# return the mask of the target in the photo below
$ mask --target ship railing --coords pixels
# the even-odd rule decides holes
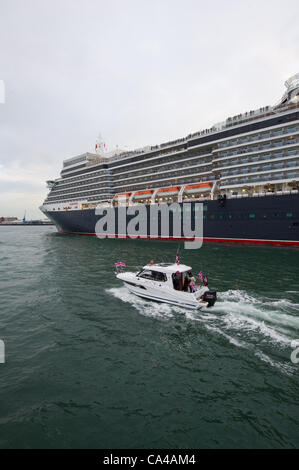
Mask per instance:
[[[239,194],[227,194],[227,198],[231,199],[247,197],[263,197],[267,196],[284,195],[295,194],[299,194],[299,190],[297,189],[292,189],[288,190],[282,190],[266,191],[254,192],[252,193],[246,192]]]
[[[270,106],[266,106],[256,110],[253,110],[228,118],[224,121],[216,124],[211,127],[188,135],[188,136],[160,144],[161,145],[148,146],[131,151],[117,153],[110,157],[109,158],[110,161],[116,161],[128,157],[145,155],[170,146],[187,143],[189,140],[221,131],[230,127],[255,120],[259,117],[266,117],[272,115],[272,116],[279,112],[283,112],[294,109],[299,108],[299,103],[288,103],[288,105],[277,108]],[[168,155],[162,152],[158,155]],[[172,149],[169,153],[173,153]],[[69,160],[66,164],[70,164]]]

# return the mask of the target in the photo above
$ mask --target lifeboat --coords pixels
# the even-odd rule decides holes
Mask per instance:
[[[156,198],[166,198],[171,196],[178,195],[178,194],[180,190],[180,186],[171,186],[173,187],[161,188],[159,189],[156,194]]]
[[[131,196],[131,192],[127,192],[127,193],[120,194],[116,194],[114,197],[114,199],[125,198],[129,198]]]
[[[153,188],[148,190],[144,190],[135,192],[132,197],[133,200],[138,199],[147,199],[151,198],[154,192]]]
[[[127,205],[130,197],[132,193],[131,192],[127,192],[127,193],[118,194],[114,195],[113,202],[113,206],[118,206]]]
[[[212,189],[213,183],[199,183],[195,184],[192,184],[185,187],[184,192],[188,194],[193,193],[197,193],[209,191]]]

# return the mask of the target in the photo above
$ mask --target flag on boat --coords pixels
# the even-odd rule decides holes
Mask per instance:
[[[176,264],[180,265],[178,264],[180,264],[179,258],[179,256],[177,253],[176,255]]]
[[[202,272],[200,271],[198,275],[199,279],[202,281],[204,281],[204,277]]]
[[[126,267],[126,264],[122,262],[116,262],[115,265],[115,267]]]
[[[208,280],[206,274],[203,281],[205,286],[209,285],[208,284]]]

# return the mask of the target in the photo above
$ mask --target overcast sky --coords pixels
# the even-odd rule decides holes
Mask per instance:
[[[5,103],[0,105],[0,216],[14,215],[22,217],[26,208],[28,218],[43,217],[38,209],[47,193],[45,181],[59,176],[63,159],[94,149],[95,141],[100,131],[109,150],[117,146],[129,149],[179,138],[223,120],[232,115],[277,102],[283,93],[285,79],[299,71],[299,2],[294,0],[220,0],[208,1],[196,0],[0,0],[0,80],[5,80]]]

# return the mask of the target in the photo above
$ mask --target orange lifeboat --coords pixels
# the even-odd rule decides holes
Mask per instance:
[[[138,191],[133,194],[133,198],[147,198],[151,197],[154,191],[155,190],[151,189],[149,190],[144,190]]]
[[[189,193],[197,193],[202,191],[203,192],[211,190],[213,183],[209,183],[202,183],[192,184],[185,187],[184,192]]]
[[[180,186],[174,186],[172,187],[162,188],[157,191],[157,197],[162,196],[168,196],[177,194],[180,190]]]
[[[118,194],[117,193],[114,197],[114,199],[121,198],[126,198],[131,197],[129,196],[133,193],[129,192],[128,193]]]

